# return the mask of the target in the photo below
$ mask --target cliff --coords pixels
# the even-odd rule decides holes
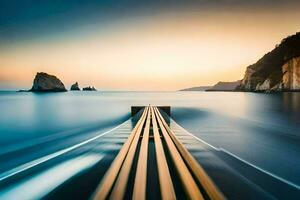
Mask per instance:
[[[210,88],[205,91],[232,91],[236,90],[236,89],[241,83],[241,82],[239,79],[238,81],[230,82],[219,82]]]
[[[28,91],[37,92],[63,92],[67,91],[64,85],[57,77],[43,72],[38,72],[40,73],[37,73],[34,79],[32,88]]]
[[[282,66],[283,77],[282,78],[282,89],[285,90],[300,90],[300,57],[296,57],[296,58],[291,59]]]
[[[254,64],[247,67],[244,77],[241,84],[237,89],[244,91],[255,91],[260,92],[271,91],[294,91],[300,89],[300,31],[294,35],[290,36],[286,38],[270,52],[266,54],[259,60]]]

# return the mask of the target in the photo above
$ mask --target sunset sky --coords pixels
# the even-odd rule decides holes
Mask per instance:
[[[118,0],[86,1],[74,0],[65,1],[61,0],[29,1],[5,0],[0,2],[0,89],[15,89],[30,88],[35,74],[41,71],[56,75],[69,87],[73,83],[78,81],[81,87],[91,85],[101,90],[176,90],[187,87],[214,84],[219,81],[231,81],[241,79],[247,66],[255,62],[266,53],[271,50],[285,37],[300,31],[300,1],[276,0],[254,0],[250,2],[239,0],[204,0],[174,1]]]

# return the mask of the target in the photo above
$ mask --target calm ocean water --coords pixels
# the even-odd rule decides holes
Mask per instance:
[[[10,92],[0,92],[0,155],[11,155],[5,158],[7,164],[1,168],[1,172],[18,165],[19,160],[15,159],[20,154],[26,155],[26,160],[37,158],[67,147],[94,136],[98,130],[108,130],[122,123],[130,117],[130,105],[168,105],[172,107],[172,116],[179,124],[192,133],[210,144],[224,149],[249,162],[259,167],[296,184],[300,186],[300,93],[267,94],[220,92],[73,92],[46,94],[41,94]],[[21,151],[35,144],[44,144],[40,151]]]

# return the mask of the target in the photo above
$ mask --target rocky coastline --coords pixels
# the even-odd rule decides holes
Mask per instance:
[[[300,91],[300,31],[294,35],[288,37],[282,40],[282,42],[278,45],[273,50],[266,54],[259,60],[254,64],[247,67],[244,77],[242,80],[241,84],[237,87],[237,91],[254,92],[296,92]]]

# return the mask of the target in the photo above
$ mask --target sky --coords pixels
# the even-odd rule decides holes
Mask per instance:
[[[266,53],[274,48],[285,37],[300,31],[300,14],[299,9],[300,1],[276,0],[255,0],[251,1],[235,0],[167,0],[163,1],[151,0],[103,0],[99,1],[81,0],[1,0],[0,5],[0,89],[26,89],[31,87],[35,74],[42,71],[55,75],[68,87],[77,81],[81,87],[92,85],[101,90],[127,90],[148,91],[159,90],[166,91],[204,85],[212,85],[220,81],[233,81],[242,79],[247,66],[254,63]]]

